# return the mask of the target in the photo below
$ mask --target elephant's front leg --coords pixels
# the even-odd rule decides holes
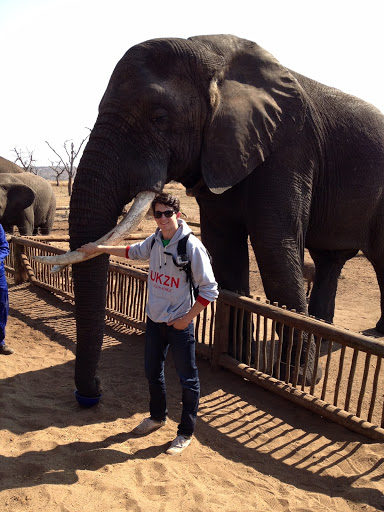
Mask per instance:
[[[276,302],[281,306],[285,306],[289,309],[294,309],[298,312],[303,313],[307,313],[307,304],[302,271],[303,251],[302,245],[294,241],[284,240],[277,243],[269,243],[260,237],[251,235],[251,240],[260,272],[266,296],[271,302]]]
[[[201,209],[201,220],[202,240],[212,256],[212,262],[215,275],[220,287],[244,295],[249,295],[249,269],[248,236],[244,226],[240,219],[236,219],[235,211],[228,219],[228,212],[220,211],[219,205],[212,210],[205,205]],[[235,308],[231,308],[228,329],[228,354],[243,362],[247,362],[245,352],[245,343],[241,350],[233,338],[234,326],[237,321],[236,317],[238,313]],[[245,313],[243,319],[243,340],[249,335],[247,318],[250,313]]]
[[[241,220],[234,212],[228,212],[219,201],[213,200],[207,203],[199,201],[202,241],[210,253],[212,258],[212,264],[216,279],[220,287],[240,294],[249,295],[249,269],[248,236],[246,229]]]
[[[255,240],[252,236],[251,240],[255,253],[267,298],[272,302],[276,302],[281,306],[285,305],[289,309],[294,309],[300,313],[307,313],[307,305],[302,272],[302,253],[300,245],[286,241],[280,245],[267,247],[265,243],[260,245],[260,239]],[[295,364],[299,342],[299,334],[294,330],[292,349],[289,349],[289,327],[284,327],[283,332],[279,323],[275,328],[278,335],[282,332],[282,349],[280,366],[274,363],[274,375],[279,379],[291,381],[296,371]],[[302,346],[299,359],[298,382],[301,383],[307,356],[308,362],[306,373],[305,385],[311,385],[314,376],[315,346],[307,333],[302,333]],[[319,381],[321,377],[321,369],[318,369],[315,382]]]
[[[20,235],[24,236],[25,235],[32,235],[34,231],[34,218],[33,211],[28,213],[25,209],[24,211],[25,215],[20,215],[20,216],[17,223],[16,224],[19,230],[20,234]]]

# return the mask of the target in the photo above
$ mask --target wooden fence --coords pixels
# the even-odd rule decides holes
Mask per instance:
[[[361,335],[294,312],[278,306],[241,296],[221,289],[219,299],[203,311],[196,320],[195,329],[198,353],[210,360],[213,367],[224,367],[295,403],[361,434],[376,440],[384,441],[384,417],[383,400],[384,378],[384,342]],[[108,277],[106,317],[141,331],[145,330],[145,306],[147,299],[147,271],[124,263],[110,262]],[[51,274],[48,266],[34,261],[30,256],[60,254],[65,250],[28,237],[11,237],[10,254],[6,261],[6,271],[14,276],[16,283],[26,280],[73,301],[73,289],[70,266],[57,274]],[[310,343],[314,345],[314,371],[310,371],[307,348]],[[320,367],[324,370],[322,378],[317,384],[314,377],[308,382],[308,377]],[[287,370],[284,376],[280,375],[280,363],[284,351]]]

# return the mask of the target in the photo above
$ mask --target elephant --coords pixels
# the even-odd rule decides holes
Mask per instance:
[[[104,255],[83,262],[76,249],[86,243],[115,233],[117,218],[125,204],[147,192],[158,193],[172,180],[182,183],[196,199],[200,209],[202,241],[211,254],[216,278],[222,288],[249,295],[248,236],[258,263],[266,296],[270,301],[329,321],[333,319],[338,275],[345,262],[361,249],[374,267],[381,292],[381,315],[376,328],[384,333],[384,197],[384,117],[378,109],[362,100],[317,82],[285,67],[256,43],[230,35],[211,35],[188,38],[153,39],[131,47],[116,65],[99,106],[98,116],[79,165],[70,204],[69,230],[71,252],[66,259],[57,259],[55,263],[72,261],[76,307],[77,342],[75,381],[78,392],[87,397],[99,397],[100,387],[97,371],[103,334],[108,257]],[[304,247],[315,261],[316,275],[308,310],[303,278]],[[314,347],[308,341],[306,351]]]
[[[40,229],[41,234],[50,234],[54,220],[56,208],[56,199],[51,184],[43,178],[29,173],[24,172],[15,174],[7,173],[0,173],[0,222],[3,226],[5,231],[9,232],[13,232],[13,225],[17,226],[21,235],[37,235]]]
[[[0,173],[23,173],[24,171],[23,169],[16,164],[0,156]]]

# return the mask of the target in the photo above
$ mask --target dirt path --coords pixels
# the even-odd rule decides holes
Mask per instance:
[[[103,511],[262,511],[365,511],[384,510],[383,483],[384,446],[374,443],[293,405],[225,371],[212,372],[206,362],[198,361],[203,390],[195,440],[182,456],[171,457],[163,453],[176,431],[179,407],[179,389],[171,358],[167,366],[170,420],[166,427],[145,438],[133,438],[130,432],[147,412],[147,395],[143,369],[143,336],[131,334],[124,328],[107,327],[100,371],[104,388],[103,402],[92,410],[79,409],[73,397],[74,345],[74,324],[72,307],[44,291],[25,285],[10,286],[11,312],[8,334],[16,351],[14,355],[1,358],[0,375],[2,379],[0,402],[1,417],[0,494],[0,510],[18,512],[43,510],[72,512]]]

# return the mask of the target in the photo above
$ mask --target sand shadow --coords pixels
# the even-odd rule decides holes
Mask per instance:
[[[23,487],[31,487],[44,484],[69,485],[76,483],[79,479],[77,472],[81,470],[96,471],[109,465],[125,463],[130,460],[143,459],[153,459],[165,451],[168,443],[139,450],[132,454],[126,451],[108,448],[115,444],[124,444],[131,438],[130,434],[122,433],[108,437],[104,441],[88,442],[75,442],[64,445],[60,445],[50,450],[42,451],[28,451],[18,457],[7,457],[0,455],[0,491],[12,488]],[[13,475],[11,484],[7,477]]]
[[[349,476],[330,476],[326,470],[356,455],[364,444],[371,444],[366,439],[294,405],[225,370],[213,372],[206,361],[198,360],[202,389],[202,399],[196,432],[196,438],[229,460],[247,465],[286,484],[333,497],[342,497],[356,503],[363,503],[379,509],[382,505],[382,493],[372,488],[353,487],[354,482],[363,476],[359,473]],[[129,418],[148,409],[148,397],[143,365],[143,336],[128,335],[118,327],[109,327],[109,336],[116,341],[103,350],[99,373],[102,380],[104,390],[103,399],[99,406],[91,409],[80,409],[73,397],[73,381],[74,361],[16,375],[3,381],[0,402],[2,428],[18,435],[55,426],[60,429],[72,426],[83,426]],[[29,450],[17,457],[0,457],[0,489],[40,485],[44,483],[59,484],[72,484],[78,481],[76,470],[96,471],[110,464],[118,464],[139,458],[146,459],[154,458],[164,452],[166,445],[152,446],[130,454],[111,445],[128,443],[131,435],[125,431],[95,442],[75,442],[40,451]],[[167,365],[167,377],[170,418],[177,422],[180,411],[180,388],[170,356]],[[72,340],[45,323],[49,335],[59,336],[58,343],[71,344]],[[38,329],[38,320],[19,310],[19,319]],[[58,318],[63,307],[61,299],[50,296],[51,305],[58,308]],[[379,458],[365,474],[374,473],[384,462],[384,458]],[[18,398],[25,393],[29,400]]]
[[[383,333],[381,333],[374,328],[369,328],[371,329],[366,329],[362,331],[361,330],[361,334],[378,339],[379,338],[384,339],[384,337]]]
[[[365,441],[361,437],[295,406],[223,370],[212,372],[207,362],[199,360],[202,389],[202,403],[196,431],[196,438],[229,460],[248,465],[259,472],[272,476],[283,483],[300,487],[308,491],[343,497],[357,503],[364,503],[378,508],[383,495],[374,489],[361,487],[354,488],[353,483],[363,475],[333,477],[326,474],[326,470],[357,453]],[[31,408],[25,411],[25,403],[11,408],[11,399],[1,405],[16,433],[30,432],[32,427],[37,430],[55,426],[62,429],[68,426],[84,426],[95,423],[111,422],[118,418],[126,418],[147,409],[146,385],[139,369],[136,375],[134,370],[142,365],[142,347],[134,353],[128,345],[111,347],[103,351],[102,379],[107,381],[109,365],[120,364],[115,369],[114,389],[106,391],[101,404],[93,409],[80,409],[71,394],[60,388],[54,401],[49,393],[38,395],[37,388],[42,389],[52,378],[52,372],[56,372],[71,383],[67,364],[36,372],[34,381],[27,383],[33,396]],[[30,450],[17,457],[0,457],[0,490],[46,484],[72,484],[78,481],[77,470],[97,471],[110,464],[120,464],[137,459],[151,459],[160,455],[165,451],[167,445],[153,446],[131,453],[124,451],[124,444],[133,436],[128,432],[121,432],[96,442],[74,442],[39,451]],[[167,373],[170,417],[177,422],[180,409],[178,381],[170,358]],[[25,374],[15,376],[12,385],[18,389],[22,383]],[[251,407],[258,416],[251,419],[244,409]],[[366,473],[374,472],[383,462],[381,458]],[[140,338],[136,338],[132,345],[141,345]],[[130,368],[130,378],[126,379],[126,368]],[[249,446],[250,441],[257,442],[257,448]],[[221,397],[212,398],[218,389]],[[48,406],[53,414],[45,413]],[[121,449],[110,445],[122,444]],[[310,449],[317,440],[317,448]],[[319,469],[322,458],[325,464]],[[23,426],[24,417],[29,418]],[[290,461],[295,453],[295,462]]]
[[[200,441],[227,458],[240,463],[247,464],[262,473],[271,475],[280,482],[299,487],[307,491],[321,493],[332,497],[339,496],[357,503],[369,504],[379,510],[383,509],[383,493],[370,487],[353,487],[354,482],[382,467],[382,475],[372,477],[372,481],[378,481],[384,477],[384,457],[378,458],[364,474],[357,472],[352,476],[329,476],[328,470],[351,458],[367,445],[376,444],[363,437],[295,405],[243,379],[239,379],[225,370],[216,371],[214,380],[209,379],[210,368],[200,376],[203,384],[202,402],[196,436]],[[203,396],[210,396],[218,389],[222,390],[222,398],[205,401]],[[247,411],[250,406],[257,412],[252,418]]]

